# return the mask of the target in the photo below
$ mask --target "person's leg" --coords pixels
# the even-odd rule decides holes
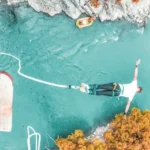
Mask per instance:
[[[89,84],[82,83],[80,87],[80,91],[86,93],[93,95],[97,94],[96,93],[96,90],[97,84],[93,84],[87,85]]]
[[[89,90],[89,94],[93,95],[97,95],[96,92],[102,91],[113,91],[115,86],[116,85],[117,86],[115,83],[109,83],[107,84],[90,84],[89,87],[90,87]],[[111,93],[112,93],[113,92],[111,92]]]
[[[89,84],[89,90],[91,90],[95,88],[96,88],[97,84]]]
[[[104,90],[100,91],[96,91],[96,95],[100,95],[109,96],[119,96],[120,94],[120,92],[116,91],[107,91]]]
[[[88,87],[89,85],[88,91],[89,89],[89,94],[93,95],[97,95],[96,94],[97,89],[95,88],[99,85],[96,84],[89,84]]]
[[[118,83],[115,90],[121,92],[121,88],[120,87]]]
[[[94,95],[95,91],[94,93],[95,89],[95,84],[89,84],[88,86],[88,90],[90,95]]]
[[[96,89],[105,90],[113,90],[115,85],[115,83],[110,83],[106,84],[101,84],[97,85]]]

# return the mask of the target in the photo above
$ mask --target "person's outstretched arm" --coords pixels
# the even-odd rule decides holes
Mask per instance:
[[[138,72],[138,66],[140,63],[141,62],[140,59],[137,61],[136,62],[135,71],[134,72],[134,76],[133,80],[137,80]]]
[[[125,118],[126,116],[126,115],[129,109],[131,101],[129,100],[131,99],[129,99],[126,106],[124,114]]]

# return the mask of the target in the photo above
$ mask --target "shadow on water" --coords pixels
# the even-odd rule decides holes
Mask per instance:
[[[51,123],[51,127],[55,129],[54,130],[57,128],[56,132],[55,130],[55,135],[58,135],[54,138],[55,140],[58,136],[64,138],[65,138],[69,135],[73,133],[74,133],[75,130],[79,129],[83,131],[84,131],[84,132],[86,136],[90,134],[91,132],[92,127],[91,127],[85,119],[80,117],[80,116],[78,117],[74,116],[70,116],[68,117],[56,120],[54,121],[56,122]],[[56,148],[53,144],[53,147],[51,144],[52,148],[56,149]]]
[[[61,137],[65,137],[70,134],[74,132],[75,130],[79,129],[84,130],[84,131],[88,136],[88,134],[91,129],[90,125],[88,123],[84,118],[79,118],[81,117],[78,118],[73,116],[70,116],[61,120],[60,118],[57,123],[57,120],[51,125],[54,127],[58,126],[58,122],[59,122],[59,127],[58,127],[56,132],[58,133],[55,135],[61,135]],[[67,128],[66,129],[66,124],[68,124]],[[69,121],[69,125],[68,123]]]
[[[8,6],[7,4],[2,3],[0,6],[0,13],[1,17],[4,17],[5,21],[6,19],[8,24],[6,25],[10,26],[14,24],[17,24],[18,23],[17,18],[15,11],[16,8],[17,10],[17,5],[13,6],[13,5]]]
[[[11,5],[10,7],[9,5],[9,9],[10,11],[11,17],[10,17],[13,24],[17,24],[18,23],[16,13],[15,12],[16,6]]]
[[[95,128],[98,126],[105,126],[109,123],[114,119],[116,114],[119,114],[124,112],[126,104],[127,104],[127,99],[125,98],[110,98],[103,102],[103,106],[104,108],[105,109],[101,110],[101,114],[100,115],[95,117],[94,119],[95,125],[94,123],[94,128]],[[136,100],[132,102],[130,106],[128,114],[130,112],[133,107],[139,108],[138,107],[138,106],[136,102]],[[94,131],[95,129],[93,129],[93,130]]]

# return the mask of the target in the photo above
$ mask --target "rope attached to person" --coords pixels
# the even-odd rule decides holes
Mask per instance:
[[[27,75],[21,72],[21,60],[15,56],[7,53],[1,52],[0,51],[0,55],[5,55],[13,58],[17,60],[18,62],[19,67],[17,73],[23,77],[33,81],[48,85],[57,87],[62,88],[77,89],[81,88],[79,86],[69,85],[63,85],[50,82],[38,79]]]

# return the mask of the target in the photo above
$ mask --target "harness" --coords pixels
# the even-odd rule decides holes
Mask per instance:
[[[112,96],[116,95],[115,94],[115,90],[116,91],[120,92],[120,94],[123,94],[124,90],[124,87],[121,83],[122,89],[118,90],[119,89],[116,89],[118,85],[117,83],[113,83],[114,86],[112,90]]]
[[[112,92],[112,96],[114,97],[115,96],[115,92],[120,92],[118,93],[123,94],[124,90],[124,86],[122,85],[121,84],[122,88],[118,89],[117,90],[118,85],[120,88],[120,85],[116,83],[113,83],[114,87],[113,85]],[[93,84],[91,88],[90,86],[91,90],[90,90],[92,95],[96,95],[97,88],[97,84]]]
[[[113,83],[114,86],[112,90],[115,91],[118,84],[117,83]]]

